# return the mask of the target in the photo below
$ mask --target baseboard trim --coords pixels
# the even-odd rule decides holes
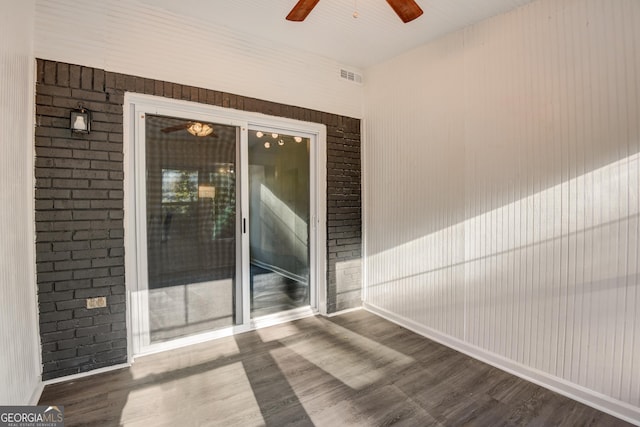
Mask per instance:
[[[104,373],[124,368],[130,367],[132,364],[126,363],[116,365],[100,368],[93,370],[67,376],[55,378],[42,382],[43,386],[64,382],[71,381],[87,377]]]
[[[324,316],[329,318],[345,314],[352,312],[358,311],[364,309],[362,308],[364,307],[360,306],[358,307],[357,307],[346,309],[336,312],[325,314]]]
[[[40,380],[39,380],[37,385],[32,394],[28,402],[30,402],[28,404],[33,406],[37,405],[44,389],[44,383]]]
[[[456,338],[444,334],[409,319],[368,303],[363,303],[363,308],[372,313],[425,337],[514,375],[601,411],[612,415],[640,427],[640,408],[614,399],[610,397],[538,370],[531,368],[464,342]]]

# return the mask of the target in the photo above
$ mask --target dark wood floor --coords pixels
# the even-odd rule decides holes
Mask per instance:
[[[203,425],[238,426],[276,426],[295,425],[340,426],[351,425],[374,426],[391,425],[414,426],[504,426],[527,425],[552,426],[623,426],[627,423],[508,374],[419,336],[362,310],[331,318],[314,317],[181,349],[139,358],[132,367],[46,387],[40,401],[41,405],[64,405],[66,425],[108,426],[112,425],[147,426],[167,425],[184,427]]]

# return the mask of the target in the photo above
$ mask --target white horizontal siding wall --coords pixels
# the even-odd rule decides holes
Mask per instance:
[[[0,239],[0,299],[2,303],[0,314],[0,405],[19,404],[35,404],[41,390],[40,373],[40,352],[37,316],[34,251],[33,196],[33,92],[34,61],[32,52],[34,9],[34,1],[22,0],[13,0],[2,4],[0,16],[0,146],[2,150],[0,157]]]
[[[250,37],[223,27],[208,24],[205,18],[197,20],[179,16],[155,7],[131,1],[118,0],[85,1],[67,0],[36,0],[35,56],[42,58],[95,67],[111,71],[216,90],[358,118],[362,117],[362,86],[340,78],[339,69],[345,66],[327,58],[274,44],[265,39]]]
[[[364,168],[365,256],[365,303],[371,308],[424,333],[604,409],[640,423],[640,278],[639,274],[640,114],[640,3],[636,0],[541,0],[450,35],[366,71]]]

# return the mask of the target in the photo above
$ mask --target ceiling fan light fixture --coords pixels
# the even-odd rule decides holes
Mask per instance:
[[[212,126],[208,124],[204,124],[199,122],[193,122],[188,125],[186,129],[191,134],[195,136],[202,137],[208,136],[208,135],[212,134],[214,130]]]

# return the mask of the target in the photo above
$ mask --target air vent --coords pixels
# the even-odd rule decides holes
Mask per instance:
[[[340,77],[343,79],[357,83],[361,84],[362,82],[362,77],[361,75],[354,72],[343,69],[341,69],[340,72]]]

